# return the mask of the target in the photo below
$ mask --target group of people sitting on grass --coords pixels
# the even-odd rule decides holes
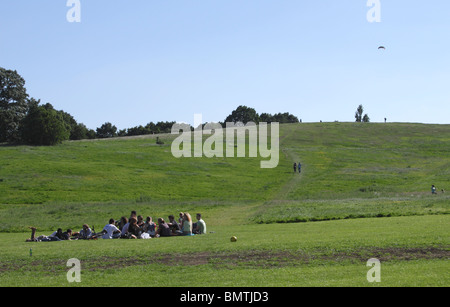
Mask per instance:
[[[170,214],[168,223],[162,218],[158,218],[158,224],[153,222],[152,217],[148,216],[144,222],[142,215],[137,216],[136,211],[132,211],[129,218],[123,217],[117,221],[111,218],[108,224],[101,231],[97,233],[86,224],[84,224],[81,230],[74,233],[70,228],[65,232],[60,228],[49,236],[43,235],[36,237],[36,227],[29,227],[32,231],[31,238],[26,240],[28,242],[43,242],[69,240],[87,239],[87,240],[100,238],[105,239],[147,239],[160,237],[181,236],[191,236],[197,234],[206,234],[206,225],[200,213],[196,213],[197,222],[193,223],[190,214],[181,212],[178,221]]]

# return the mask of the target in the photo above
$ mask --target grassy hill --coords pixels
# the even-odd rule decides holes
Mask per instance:
[[[328,123],[280,125],[280,163],[276,169],[260,169],[260,158],[174,158],[171,153],[172,135],[161,135],[164,145],[156,145],[155,136],[69,142],[54,147],[6,146],[0,147],[0,231],[23,231],[27,225],[36,224],[49,230],[61,225],[75,228],[84,223],[102,225],[111,217],[118,218],[136,209],[146,215],[156,216],[190,210],[208,213],[215,224],[291,222],[363,217],[448,213],[449,194],[431,195],[430,188],[433,183],[440,189],[448,188],[450,175],[450,125]],[[302,174],[293,174],[292,163],[302,162]]]
[[[287,159],[293,161],[302,161],[302,175],[296,177],[283,187],[280,197],[267,202],[261,207],[257,219],[261,222],[278,222],[301,221],[343,218],[366,217],[423,214],[448,213],[449,194],[431,195],[431,184],[445,190],[450,184],[450,125],[393,124],[321,123],[317,124],[287,125],[282,128],[284,136],[282,143],[282,149]]]
[[[448,191],[450,172],[450,125],[412,124],[303,123],[280,126],[280,163],[276,169],[260,169],[260,158],[174,158],[171,153],[171,135],[160,135],[165,145],[157,145],[155,136],[69,142],[54,147],[0,146],[0,286],[74,286],[66,281],[67,260],[75,257],[82,262],[82,286],[110,286],[112,280],[119,280],[122,286],[377,286],[450,286],[448,274],[450,250],[450,197],[448,193],[431,194],[431,184]],[[202,236],[163,238],[147,240],[109,240],[44,243],[25,243],[31,225],[38,227],[38,234],[49,234],[59,227],[79,230],[85,222],[99,230],[112,218],[127,217],[132,209],[145,216],[163,217],[180,212],[203,213],[209,234]],[[366,261],[375,257],[382,262],[382,283],[368,284]],[[302,174],[293,173],[292,163],[301,161]],[[238,236],[238,242],[230,243],[230,236]],[[167,275],[184,277],[168,280]],[[28,256],[32,247],[33,257]]]

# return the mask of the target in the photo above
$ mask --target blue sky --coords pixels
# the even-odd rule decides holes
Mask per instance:
[[[305,122],[332,121],[354,121],[354,112],[361,103],[373,122],[383,122],[385,117],[391,122],[450,123],[450,0],[417,1],[401,0],[381,0],[381,23],[367,21],[367,0],[165,0],[131,0],[125,1],[81,0],[81,23],[69,23],[65,17],[69,9],[65,0],[1,0],[0,5],[0,67],[16,70],[24,77],[29,95],[73,115],[75,119],[93,129],[108,121],[122,129],[159,121],[193,122],[195,113],[201,113],[204,121],[223,121],[239,104],[253,107],[260,113],[290,112]],[[387,50],[377,50],[380,45],[386,46]]]

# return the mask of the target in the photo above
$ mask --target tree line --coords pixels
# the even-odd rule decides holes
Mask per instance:
[[[73,116],[62,110],[56,110],[51,103],[41,104],[41,101],[34,98],[30,98],[26,91],[24,78],[17,73],[17,71],[9,70],[0,67],[0,143],[38,145],[54,145],[66,140],[76,140],[138,135],[164,133],[170,133],[172,125],[176,122],[159,122],[155,123],[151,122],[145,126],[139,126],[117,131],[117,127],[108,122],[99,127],[95,130],[87,128],[83,123],[78,123]]]
[[[78,123],[72,115],[62,110],[56,110],[51,103],[42,104],[40,100],[29,97],[26,90],[24,78],[15,71],[0,67],[0,143],[38,145],[55,145],[67,140],[75,140],[129,136],[165,133],[170,133],[175,121],[162,121],[155,123],[151,122],[144,126],[138,126],[120,130],[110,122],[106,122],[95,130],[87,128],[83,123]],[[244,106],[240,106],[224,120],[235,122],[239,121],[245,123],[249,121],[257,122],[261,121],[270,122],[277,121],[281,123],[292,122],[299,122],[296,117],[288,113],[281,113],[273,115],[265,113],[258,115],[254,109]]]
[[[95,130],[87,128],[83,123],[78,123],[73,116],[62,110],[56,110],[50,103],[42,104],[40,100],[30,98],[26,91],[24,79],[14,70],[8,70],[0,67],[0,143],[38,145],[55,145],[67,140],[75,140],[132,136],[165,133],[170,133],[175,121],[162,121],[155,123],[151,122],[144,126],[138,126],[120,130],[110,122],[106,122]],[[274,114],[264,113],[258,114],[255,109],[241,105],[234,110],[223,122],[218,122],[225,128],[227,122],[241,122],[245,124],[249,122],[260,123],[258,122],[299,123],[299,118],[287,112]],[[367,114],[363,116],[363,108],[360,104],[355,115],[356,121],[368,122],[369,118]]]
[[[295,116],[287,112],[283,113],[278,113],[273,115],[268,113],[264,113],[258,114],[254,108],[247,107],[241,105],[230,114],[225,120],[225,121],[220,123],[224,128],[227,122],[232,122],[234,123],[241,122],[245,124],[249,122],[259,123],[260,122],[267,122],[265,123],[277,122],[281,124],[286,123],[298,123],[299,119]]]

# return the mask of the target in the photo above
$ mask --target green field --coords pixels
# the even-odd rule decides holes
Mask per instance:
[[[68,142],[54,147],[0,146],[0,286],[74,286],[66,280],[68,258],[78,258],[82,264],[82,281],[78,286],[112,285],[111,280],[119,280],[121,286],[423,286],[449,286],[450,226],[450,192],[442,193],[441,189],[448,190],[450,174],[450,126],[415,124],[304,123],[280,125],[280,163],[276,169],[260,169],[261,158],[174,158],[171,153],[171,135],[159,135],[165,144],[157,145],[154,136]],[[30,235],[28,226],[36,226],[39,234],[49,234],[58,228],[79,230],[84,222],[99,230],[112,218],[127,217],[132,209],[144,216],[163,217],[180,212],[202,213],[210,233],[203,236],[164,238],[145,240],[113,240],[25,243]],[[370,257],[381,260],[381,283],[369,283],[366,278]],[[293,174],[292,163],[302,162],[302,174]],[[438,188],[439,194],[431,195],[432,183]],[[174,274],[186,277],[171,280],[166,277]],[[233,244],[229,239],[234,235],[239,240]]]

